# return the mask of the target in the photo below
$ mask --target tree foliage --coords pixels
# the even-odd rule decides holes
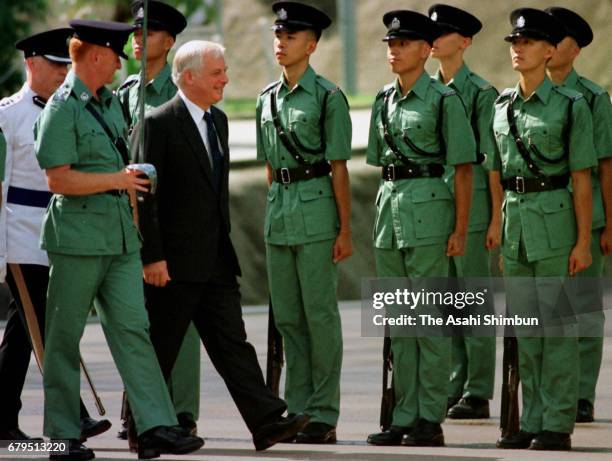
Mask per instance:
[[[2,0],[0,3],[0,96],[7,96],[14,92],[20,85],[23,79],[22,76],[23,72],[18,59],[18,52],[14,46],[17,41],[27,36],[31,31],[31,25],[32,21],[42,18],[45,14],[47,5],[45,0]]]

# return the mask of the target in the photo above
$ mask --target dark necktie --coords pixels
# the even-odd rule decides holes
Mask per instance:
[[[213,180],[216,191],[219,191],[222,176],[223,166],[223,155],[219,147],[219,142],[211,114],[209,112],[205,112],[204,117],[205,123],[206,121],[208,141],[212,163]]]

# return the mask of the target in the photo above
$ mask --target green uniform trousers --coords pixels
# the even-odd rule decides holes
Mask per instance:
[[[140,253],[136,251],[128,254],[113,256],[79,256],[49,253],[50,271],[46,315],[46,336],[43,377],[45,402],[44,434],[55,439],[80,439],[79,416],[80,375],[79,364],[79,345],[92,304],[96,307],[113,359],[122,378],[135,419],[138,434],[157,426],[178,424],[148,332],[149,324],[144,302]]]
[[[289,413],[304,413],[310,416],[310,422],[322,422],[336,427],[339,414],[340,400],[340,378],[343,349],[341,323],[336,294],[337,284],[337,267],[332,261],[333,239],[293,246],[266,244],[268,276],[275,323],[284,340],[286,364],[285,397]]]
[[[579,351],[580,363],[579,386],[579,399],[585,399],[594,405],[596,386],[600,371],[603,353],[603,341],[605,317],[603,311],[603,295],[601,278],[603,274],[605,259],[600,247],[600,240],[602,229],[597,229],[592,231],[591,243],[592,265],[584,271],[578,274],[581,278],[587,278],[586,288],[576,300],[585,304],[581,309],[584,313],[579,316]]]
[[[196,421],[199,417],[200,397],[201,347],[201,340],[195,327],[192,322],[187,330],[170,377],[168,381],[168,386],[175,409],[177,415],[183,413],[187,413],[193,416]]]
[[[414,427],[419,418],[435,423],[443,422],[446,412],[449,376],[451,337],[403,337],[394,335],[394,327],[390,328],[393,360],[393,377],[396,405],[393,413],[392,424],[397,426]],[[418,292],[419,277],[446,277],[448,273],[449,258],[445,255],[446,243],[400,249],[375,249],[377,277],[411,277],[412,289]]]
[[[483,399],[492,399],[494,390],[496,337],[494,327],[481,327],[477,336],[452,336],[450,385],[448,396],[450,400],[457,400],[462,397],[477,397]],[[451,258],[449,273],[449,277],[473,277],[484,278],[490,276],[489,262],[489,254],[485,246],[487,230],[468,233],[465,255]],[[487,312],[493,313],[492,298],[487,308]],[[486,328],[491,331],[482,331]],[[488,336],[482,335],[490,332]]]
[[[519,372],[521,383],[523,405],[520,424],[521,429],[528,432],[538,433],[544,430],[557,432],[572,433],[576,415],[576,404],[578,396],[578,341],[576,323],[568,325],[554,326],[548,330],[546,336],[526,337],[530,331],[515,327],[518,338]],[[566,276],[568,272],[569,250],[567,254],[531,262],[527,261],[522,240],[519,249],[519,259],[504,258],[504,273],[506,280],[508,314],[528,317],[537,311],[544,317],[554,310],[563,290],[561,277]],[[533,282],[526,282],[533,277]]]

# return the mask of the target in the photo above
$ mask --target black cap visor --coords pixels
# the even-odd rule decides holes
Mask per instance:
[[[538,30],[528,29],[521,29],[523,30],[513,32],[503,39],[508,42],[512,42],[517,39],[522,38],[528,38],[536,40],[541,40],[549,42],[551,45],[556,46],[556,42],[547,34],[543,32]]]
[[[389,31],[386,36],[382,40],[383,42],[387,42],[391,40],[399,39],[418,40],[423,40],[427,42],[431,45],[428,39],[422,35],[414,31],[402,30],[395,30],[393,31]]]

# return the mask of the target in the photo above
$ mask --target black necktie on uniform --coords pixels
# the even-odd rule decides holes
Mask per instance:
[[[209,112],[205,112],[204,119],[206,123],[209,148],[212,159],[212,168],[214,185],[216,190],[219,191],[222,176],[223,166],[223,155],[219,147],[219,143],[217,135],[211,115]]]

